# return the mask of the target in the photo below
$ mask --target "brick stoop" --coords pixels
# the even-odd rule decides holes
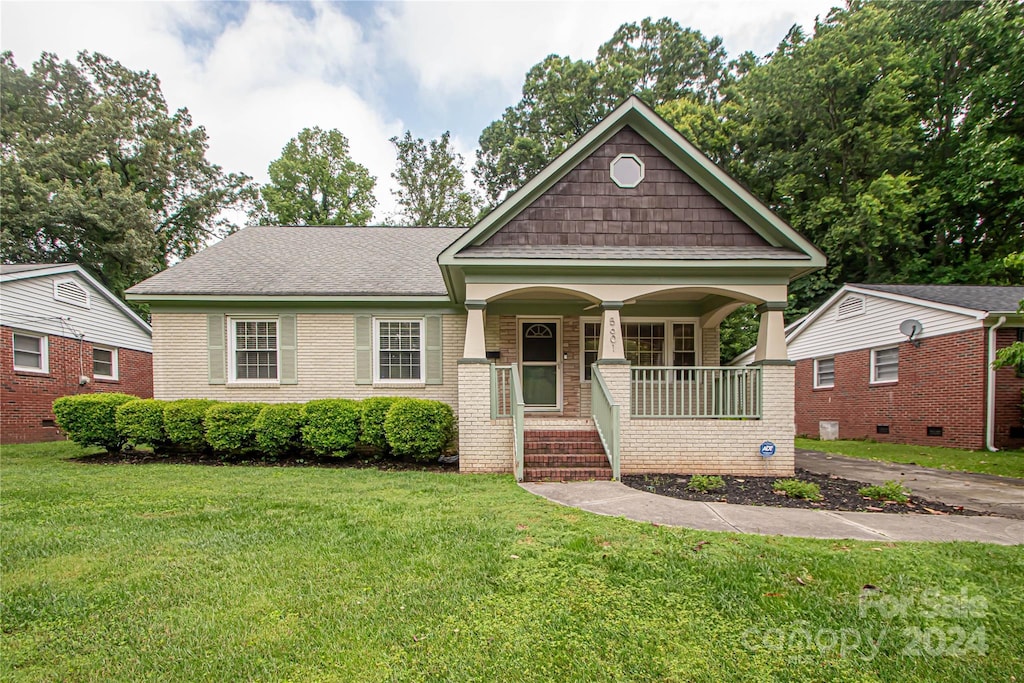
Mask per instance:
[[[597,430],[568,430],[532,429],[524,432],[524,481],[563,481],[612,480],[612,472]]]

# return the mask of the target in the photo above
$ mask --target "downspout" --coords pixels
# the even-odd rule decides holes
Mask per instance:
[[[988,345],[987,362],[988,376],[986,386],[986,449],[991,452],[999,451],[994,445],[995,419],[995,385],[996,371],[993,365],[996,353],[996,330],[1006,322],[1006,316],[1000,316],[999,320],[988,330]]]

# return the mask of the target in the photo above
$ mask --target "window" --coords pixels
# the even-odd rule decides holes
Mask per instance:
[[[231,342],[231,381],[254,381],[267,380],[276,381],[278,377],[278,328],[276,320],[258,319],[232,319],[230,324]]]
[[[654,322],[622,321],[624,356],[632,366],[645,367],[659,367],[668,364],[674,367],[694,367],[698,363],[696,322]],[[592,376],[592,364],[597,361],[601,331],[601,323],[596,321],[583,321],[582,350],[583,369],[582,376],[584,381],[590,381]],[[666,364],[666,358],[672,362]]]
[[[375,329],[376,333],[375,380],[385,382],[423,382],[423,328],[421,320],[376,320]]]
[[[824,358],[820,359],[816,359],[814,363],[814,388],[830,388],[834,387],[835,381],[835,371],[834,358]]]
[[[94,346],[93,351],[93,374],[94,378],[101,379],[114,380],[118,379],[118,356],[117,349]]]
[[[898,379],[898,347],[891,347],[889,348],[872,350],[871,363],[871,383],[877,383],[896,382]]]
[[[622,188],[633,188],[638,186],[644,178],[645,172],[644,164],[636,154],[620,154],[610,163],[610,176],[614,183]]]
[[[46,336],[28,334],[15,332],[13,336],[13,360],[14,370],[42,373],[48,372],[48,341]]]

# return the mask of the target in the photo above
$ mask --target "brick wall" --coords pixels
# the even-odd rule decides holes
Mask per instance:
[[[104,380],[92,378],[92,346],[90,342],[52,335],[48,336],[48,372],[44,374],[15,371],[13,367],[13,331],[3,326],[0,330],[0,382],[2,386],[2,405],[0,409],[0,443],[26,443],[64,438],[53,425],[52,402],[61,396],[97,392],[122,392],[146,398],[153,397],[153,374],[152,355],[145,352],[122,348],[118,350],[118,380]],[[83,374],[93,380],[83,386],[78,383]]]
[[[995,445],[1000,448],[1024,448],[1024,438],[1011,438],[1011,428],[1024,429],[1021,405],[1024,399],[1021,392],[1024,388],[1024,377],[1018,376],[1016,368],[1003,368],[996,371],[995,418]],[[996,330],[997,340],[997,348],[1004,348],[1017,341],[1018,328],[1001,328]]]
[[[981,328],[924,339],[918,348],[907,342],[899,345],[899,377],[896,383],[870,385],[870,349],[858,350],[835,355],[835,386],[830,389],[813,389],[814,361],[809,359],[798,361],[796,376],[796,421],[798,434],[818,436],[819,421],[839,421],[839,437],[845,439],[871,439],[885,442],[956,447],[976,449],[984,447],[985,387],[985,330]],[[927,436],[928,426],[942,426],[943,436]],[[877,434],[876,425],[889,425],[889,434]],[[1001,379],[1013,371],[1009,370],[999,374]]]
[[[464,363],[458,365],[458,394],[460,409],[458,413],[459,437],[460,472],[477,473],[507,473],[514,471],[514,442],[512,419],[492,420],[490,414],[490,365],[483,363]]]

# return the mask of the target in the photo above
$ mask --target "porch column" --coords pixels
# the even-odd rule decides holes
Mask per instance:
[[[624,347],[620,322],[620,312],[624,304],[620,301],[606,301],[601,304],[603,310],[602,319],[601,335],[599,343],[598,357],[600,361],[613,360],[625,360]]]
[[[788,360],[788,354],[785,337],[785,327],[783,313],[787,306],[787,302],[766,302],[757,307],[757,311],[760,315],[760,322],[757,345],[755,351],[754,361],[765,361]]]
[[[465,336],[463,359],[486,359],[485,330],[485,314],[486,302],[478,300],[467,300],[465,304],[468,314]]]

